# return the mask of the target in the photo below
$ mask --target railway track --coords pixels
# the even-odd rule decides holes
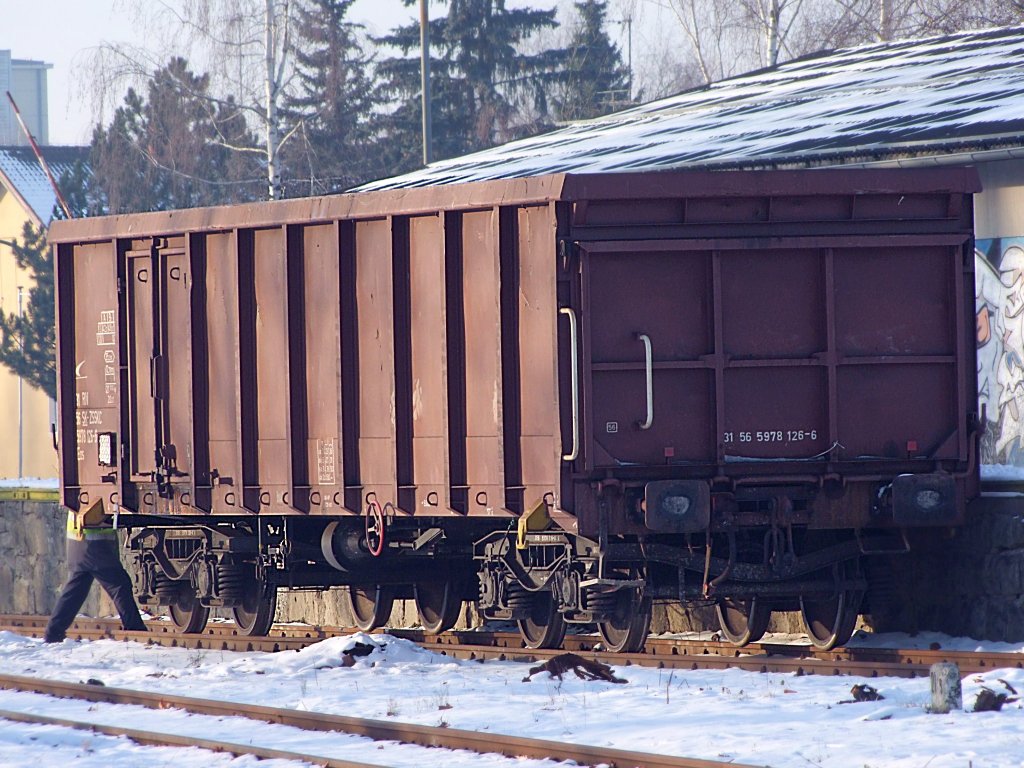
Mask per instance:
[[[365,737],[376,741],[399,742],[418,746],[472,751],[480,754],[572,761],[581,765],[606,765],[615,768],[717,768],[728,765],[738,768],[752,768],[741,764],[655,754],[448,728],[400,723],[181,696],[20,676],[0,675],[0,689],[114,705],[132,705],[157,710],[174,709],[192,714],[222,718],[239,717],[254,721],[286,726],[312,732],[337,732]],[[0,718],[25,722],[60,725],[127,737],[140,743],[174,746],[193,746],[240,755],[248,754],[263,758],[287,759],[340,768],[376,765],[339,760],[318,754],[298,753],[266,747],[201,739],[175,734],[167,734],[93,723],[60,719],[0,710]],[[428,764],[437,761],[435,755],[424,760]]]
[[[736,668],[750,671],[815,675],[836,675],[914,677],[926,676],[932,663],[955,662],[964,675],[1000,668],[1024,668],[1024,654],[923,649],[843,648],[821,652],[809,646],[766,643],[753,643],[741,649],[719,641],[670,638],[649,638],[644,652],[632,654],[602,652],[597,648],[598,638],[586,635],[568,635],[563,649],[614,665],[634,665],[676,669],[719,669]],[[275,625],[267,637],[242,636],[232,622],[213,622],[201,634],[179,634],[170,622],[150,619],[147,632],[125,632],[114,619],[78,619],[67,634],[74,639],[94,639],[109,638],[175,647],[216,650],[273,652],[299,649],[327,638],[357,631],[349,628],[286,624]],[[525,649],[517,632],[453,631],[434,636],[417,630],[391,629],[388,634],[412,640],[436,652],[460,659],[483,660],[514,660],[535,663],[555,656],[564,651]],[[41,638],[47,617],[0,614],[0,629]]]
[[[381,764],[341,760],[295,752],[200,738],[163,733],[158,734],[150,731],[46,716],[0,709],[0,719],[26,724],[58,726],[116,737],[123,737],[143,746],[158,746],[205,749],[210,751],[230,754],[237,757],[248,755],[263,759],[282,759],[334,768],[382,768]]]

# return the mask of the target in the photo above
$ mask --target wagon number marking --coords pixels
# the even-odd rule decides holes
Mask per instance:
[[[784,442],[788,443],[817,440],[818,434],[816,429],[806,430],[801,429],[797,430],[775,430],[753,431],[726,431],[723,435],[723,442],[729,444],[737,442],[744,443],[763,443]]]

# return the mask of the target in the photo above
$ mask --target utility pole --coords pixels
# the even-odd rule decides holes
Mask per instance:
[[[421,49],[421,94],[423,161],[425,166],[431,163],[431,145],[432,141],[431,132],[430,64],[429,43],[429,25],[428,0],[420,0],[420,27]]]
[[[18,379],[18,475],[19,479],[24,477],[24,394],[23,388],[24,384],[23,375],[19,372]],[[24,315],[23,310],[23,297],[24,289],[21,285],[17,286],[18,306],[18,311],[19,323],[23,320]],[[22,355],[24,354],[24,333],[22,332],[19,339],[19,349]]]
[[[633,101],[633,77],[632,54],[632,25],[633,21],[631,12],[625,17],[625,23],[627,27],[627,57],[628,79],[628,101],[631,105]]]
[[[633,101],[633,77],[632,54],[632,23],[633,25],[632,11],[629,11],[625,17],[617,20],[613,19],[609,20],[609,23],[625,26],[627,31],[627,86],[628,92],[627,104],[632,105]]]

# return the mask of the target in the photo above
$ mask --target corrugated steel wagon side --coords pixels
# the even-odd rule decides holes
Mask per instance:
[[[558,644],[566,621],[598,622],[612,647],[636,647],[650,599],[718,599],[728,628],[758,622],[771,605],[806,598],[811,618],[834,611],[845,623],[863,582],[855,557],[866,547],[888,547],[902,526],[956,523],[974,487],[974,365],[970,195],[977,183],[967,171],[843,171],[559,176],[56,223],[52,229],[58,289],[59,404],[63,503],[76,509],[102,502],[129,529],[141,600],[166,605],[184,630],[201,627],[210,606],[232,606],[244,632],[266,631],[278,586],[347,586],[354,613],[365,627],[383,621],[395,596],[415,596],[426,627],[437,630],[452,622],[463,599],[476,598],[487,614],[517,619],[530,645]],[[753,540],[781,542],[770,553],[789,565],[768,567]]]

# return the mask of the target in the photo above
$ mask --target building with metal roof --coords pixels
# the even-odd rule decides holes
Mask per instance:
[[[818,53],[602,117],[465,156],[436,162],[421,170],[364,185],[361,190],[396,189],[558,173],[651,172],[668,169],[816,168],[843,164],[872,165],[958,164],[977,167],[985,190],[975,198],[979,392],[987,422],[981,449],[986,479],[1024,482],[1024,99],[1024,26],[867,45]]]
[[[0,206],[8,194],[19,207],[21,214],[36,225],[40,227],[49,223],[57,200],[52,186],[30,146],[0,146]],[[41,146],[40,150],[56,180],[73,168],[76,162],[84,162],[88,155],[88,148],[71,146]]]
[[[1024,142],[1024,27],[978,31],[925,39],[873,44],[815,54],[540,135],[461,157],[440,161],[415,172],[365,185],[359,189],[397,188],[559,173],[591,173],[693,168],[713,169],[795,167],[919,159],[947,162],[988,161],[1020,156]]]
[[[57,196],[30,146],[0,146],[0,311],[14,315],[25,311],[33,284],[31,274],[18,265],[12,246],[15,241],[22,242],[25,223],[44,228],[50,222]],[[0,479],[47,478],[56,477],[56,456],[50,434],[51,402],[43,391],[34,389],[7,368],[0,366],[0,420],[8,426],[8,438],[0,447]],[[44,146],[40,149],[56,179],[72,168],[76,161],[86,159],[88,148]]]

